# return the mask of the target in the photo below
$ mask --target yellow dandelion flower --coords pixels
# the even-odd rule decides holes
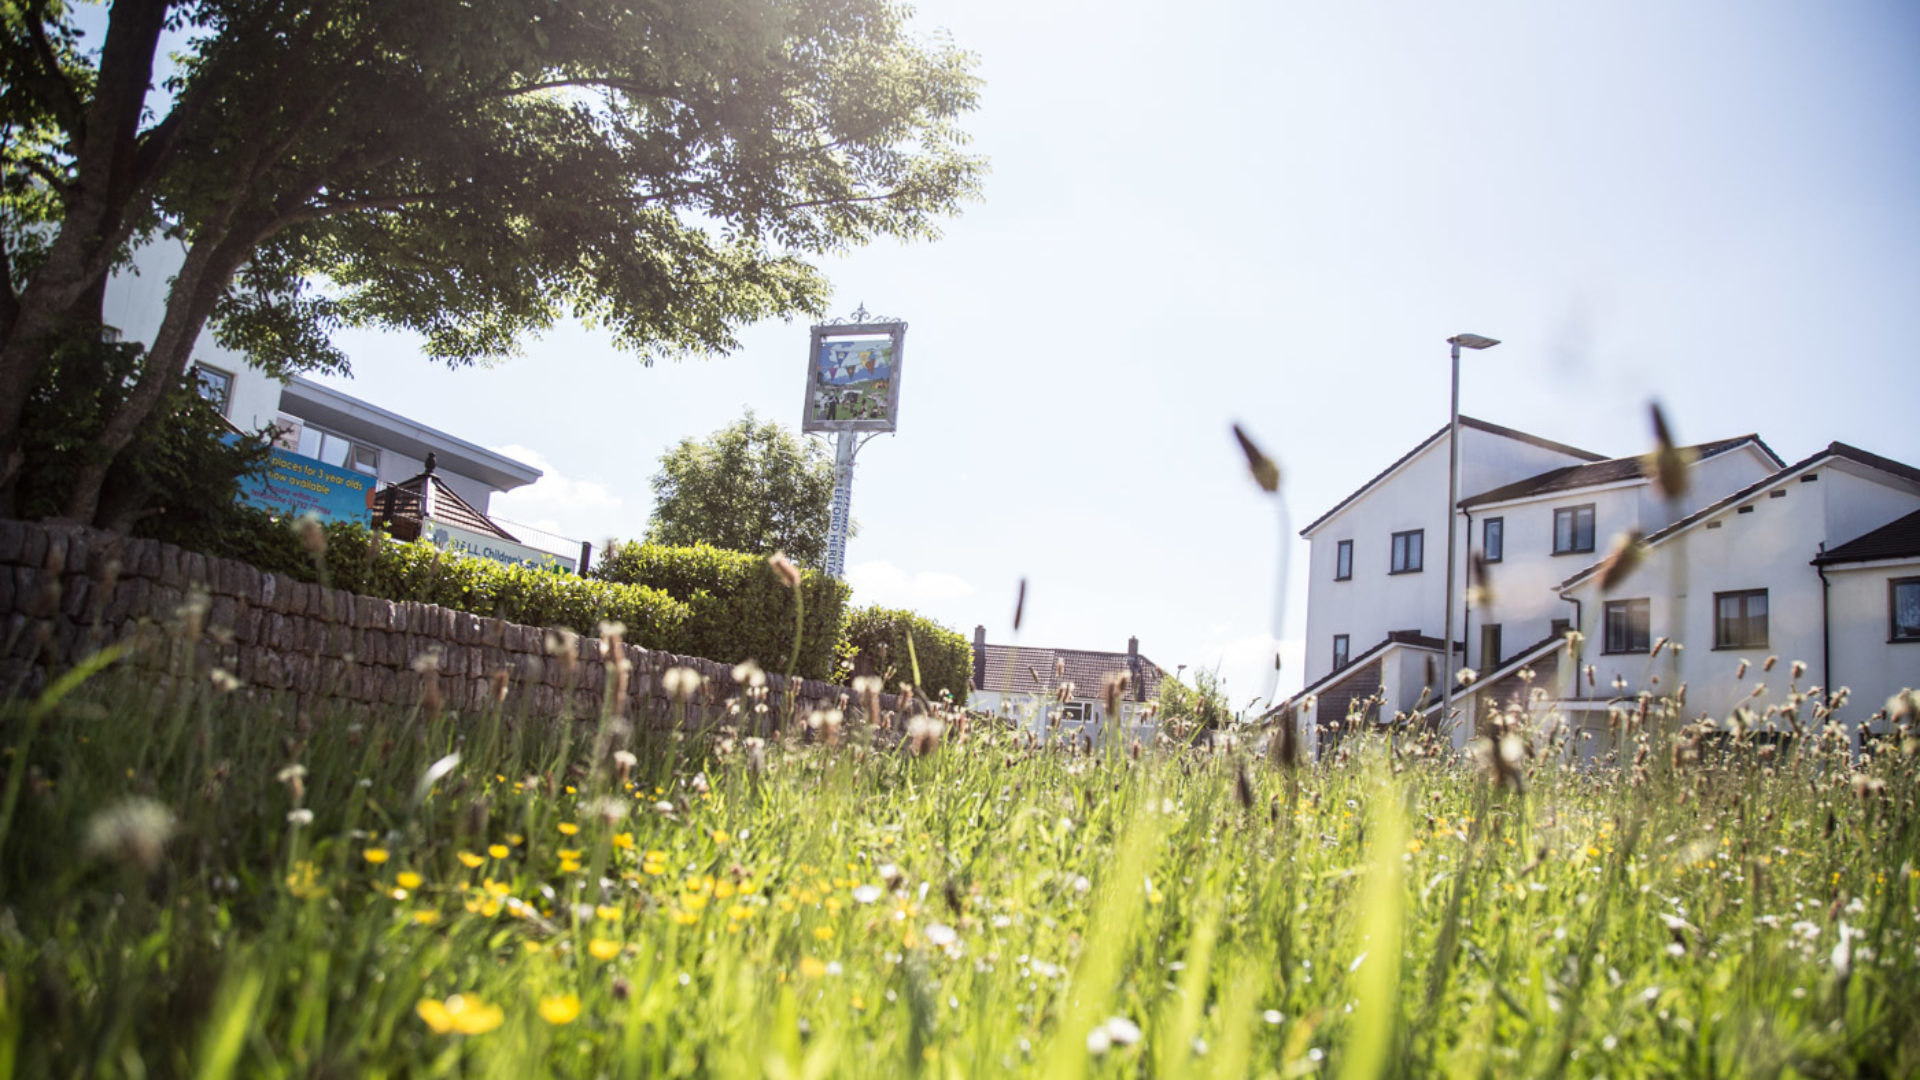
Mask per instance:
[[[541,942],[533,940],[525,940],[523,944],[524,951],[530,954],[534,954],[543,951],[544,946]]]
[[[824,976],[826,969],[824,963],[816,958],[808,956],[801,959],[799,966],[800,975],[810,978],[818,978]]]
[[[396,883],[404,889],[418,889],[423,883],[424,879],[420,874],[410,871],[402,871],[396,875]]]
[[[711,834],[713,842],[718,845],[723,845],[729,841],[729,835],[725,831],[716,829]]]
[[[620,921],[624,913],[620,907],[602,904],[595,907],[595,913],[598,918],[605,921],[614,922]]]
[[[643,863],[642,871],[647,875],[656,876],[664,875],[666,872],[666,868],[663,864],[652,862]]]
[[[492,918],[500,912],[502,906],[497,900],[489,899],[480,904],[478,913],[487,918]]]
[[[520,834],[514,833],[508,835],[507,839],[509,844],[513,846],[522,846],[525,842],[525,837]]]
[[[390,855],[389,851],[383,848],[373,847],[364,849],[362,853],[364,860],[370,864],[379,865],[388,862]]]
[[[630,850],[634,848],[634,841],[632,833],[627,832],[623,833],[616,833],[612,838],[613,847],[624,850]]]
[[[412,917],[414,922],[420,925],[430,926],[440,922],[441,915],[439,911],[432,909],[421,909],[413,912]]]
[[[416,1006],[416,1013],[429,1027],[435,1034],[446,1034],[452,1031],[453,1025],[451,1015],[443,1002],[437,999],[421,999]]]
[[[645,854],[644,858],[648,861],[664,862],[668,855],[663,851],[658,849],[650,849]]]
[[[1422,841],[1416,837],[1407,841],[1407,852],[1417,854],[1423,849],[1424,845]]]
[[[715,899],[727,899],[736,894],[736,888],[732,883],[723,880],[716,883],[713,889],[713,895]]]
[[[422,999],[416,1006],[416,1013],[438,1034],[456,1033],[468,1035],[484,1034],[497,1028],[504,1020],[504,1012],[498,1005],[489,1005],[474,996],[452,995],[443,1002],[433,999]]]
[[[582,857],[583,851],[579,849],[562,848],[557,850],[557,855],[564,860],[570,859],[577,860]]]
[[[818,940],[825,941],[831,940],[834,935],[834,931],[832,927],[826,926],[821,926],[814,929],[813,934]]]
[[[696,893],[682,895],[681,902],[684,907],[690,910],[698,910],[707,906],[708,900],[707,895]]]
[[[577,1019],[581,1011],[581,1002],[576,994],[569,993],[563,995],[543,997],[538,1006],[541,1017],[550,1024],[557,1026],[567,1025]]]
[[[594,958],[604,961],[611,960],[620,954],[622,946],[620,942],[602,938],[593,938],[589,944],[588,951]]]
[[[510,853],[508,845],[495,843],[489,846],[488,853],[491,857],[497,860],[506,859]]]
[[[673,912],[672,916],[675,922],[681,925],[693,925],[698,921],[699,917],[695,912],[683,909],[676,908]]]
[[[464,850],[457,853],[458,860],[469,869],[481,867],[485,860],[482,856]]]
[[[577,824],[569,822],[562,822],[557,825],[558,831],[564,835],[571,836],[578,834],[580,828]]]
[[[753,915],[753,909],[747,906],[737,904],[729,907],[728,912],[729,917],[736,922],[745,920],[749,918]]]
[[[559,868],[562,873],[572,873],[577,872],[582,868],[582,864],[576,859],[562,858]]]
[[[483,890],[488,894],[499,897],[503,897],[509,894],[511,890],[508,884],[491,879],[486,879],[482,884]]]

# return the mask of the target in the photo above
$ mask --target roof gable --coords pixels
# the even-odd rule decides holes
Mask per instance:
[[[1920,485],[1920,469],[1837,441],[1811,455],[1692,513],[1648,535],[1644,540],[1645,546],[1650,549],[1735,506],[1821,465],[1837,460],[1849,461]],[[1605,559],[1585,567],[1560,583],[1559,590],[1568,589],[1592,577],[1604,565]],[[1861,537],[1849,543],[1856,543],[1866,538]]]
[[[1460,506],[1473,507],[1519,500],[1564,491],[1645,479],[1647,456],[1633,455],[1550,470],[1462,500]],[[1682,451],[1692,455],[1692,463],[1708,460],[1743,446],[1752,445],[1777,471],[1784,463],[1754,433],[1686,447]]]
[[[1302,529],[1299,534],[1304,537],[1338,514],[1417,456],[1448,434],[1451,425],[1444,425]],[[1462,415],[1459,419],[1462,428],[1475,430],[1583,459],[1589,463],[1607,460],[1601,455],[1510,428]]]

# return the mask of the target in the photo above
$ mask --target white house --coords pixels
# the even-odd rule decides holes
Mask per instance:
[[[1456,698],[1463,714],[1457,737],[1473,729],[1481,703],[1521,701],[1534,689],[1602,729],[1616,678],[1631,688],[1689,686],[1689,705],[1713,711],[1706,668],[1646,669],[1653,642],[1664,635],[1684,644],[1678,655],[1663,648],[1660,663],[1704,665],[1711,648],[1684,648],[1686,642],[1714,641],[1715,615],[1685,607],[1707,581],[1719,582],[1730,615],[1768,602],[1753,591],[1780,590],[1773,610],[1791,596],[1794,620],[1805,618],[1802,577],[1820,598],[1820,572],[1829,579],[1828,601],[1852,605],[1819,626],[1830,640],[1842,623],[1880,626],[1881,638],[1854,650],[1859,672],[1817,664],[1815,685],[1853,685],[1856,703],[1920,681],[1887,609],[1900,596],[1920,605],[1920,590],[1897,584],[1917,564],[1897,551],[1902,533],[1867,544],[1866,536],[1920,505],[1907,501],[1909,467],[1840,445],[1789,468],[1756,436],[1746,435],[1688,447],[1687,490],[1670,500],[1654,487],[1637,457],[1607,458],[1502,427],[1462,417],[1460,501],[1452,510],[1458,550],[1453,661],[1443,663],[1447,428],[1432,435],[1302,531],[1311,544],[1306,688],[1283,706],[1314,737],[1335,733],[1353,702],[1379,701],[1381,712],[1431,710],[1452,672],[1473,668],[1480,680]],[[1722,553],[1668,538],[1708,530],[1708,519],[1757,513],[1754,500],[1767,500],[1778,517],[1789,494],[1780,477],[1796,479],[1817,460],[1833,466],[1814,516],[1805,495],[1795,502],[1794,528],[1770,530],[1764,544]],[[1637,533],[1648,537],[1646,564],[1620,588],[1635,588],[1663,573],[1667,586],[1598,598],[1599,568],[1616,537]],[[1609,630],[1639,645],[1636,667],[1624,646],[1593,664]],[[1584,633],[1583,651],[1562,665],[1572,628]],[[1693,624],[1668,623],[1668,604],[1681,605]],[[1772,653],[1804,641],[1790,636],[1769,640]],[[1858,605],[1878,589],[1871,621]]]
[[[1841,443],[1835,443],[1648,534],[1642,562],[1603,590],[1601,564],[1586,566],[1560,583],[1558,595],[1575,606],[1581,638],[1575,639],[1571,664],[1555,661],[1554,708],[1583,731],[1594,750],[1605,750],[1608,708],[1647,689],[1659,695],[1685,688],[1686,714],[1724,717],[1742,705],[1760,717],[1794,691],[1844,687],[1850,696],[1839,717],[1855,732],[1884,733],[1882,708],[1898,690],[1920,686],[1920,470]]]
[[[373,478],[375,487],[385,487],[422,475],[428,454],[436,456],[436,476],[482,515],[487,514],[492,494],[534,482],[542,471],[363,400],[297,376],[282,383],[249,364],[245,356],[223,348],[204,330],[193,349],[194,370],[204,393],[238,429],[251,432],[273,427],[276,443],[299,454]],[[124,339],[151,342],[163,316],[169,281],[182,256],[177,244],[156,241],[136,254],[134,270],[110,277],[103,308],[103,320]]]
[[[1119,722],[1130,737],[1151,737],[1151,726],[1145,706],[1154,700],[1167,673],[1139,652],[1137,637],[1129,637],[1127,652],[987,644],[985,626],[976,626],[973,643],[973,670],[967,707],[1009,719],[1044,739],[1062,735],[1097,734],[1108,719],[1106,688],[1110,679],[1123,673],[1128,679],[1121,697]]]

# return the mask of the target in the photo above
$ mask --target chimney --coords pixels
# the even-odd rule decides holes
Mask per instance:
[[[1130,683],[1133,699],[1137,702],[1146,700],[1142,664],[1139,654],[1137,636],[1130,636],[1128,644],[1127,663],[1130,676]]]
[[[975,689],[984,689],[984,679],[986,672],[985,650],[986,646],[986,633],[984,625],[977,625],[974,631],[972,665],[972,684]]]

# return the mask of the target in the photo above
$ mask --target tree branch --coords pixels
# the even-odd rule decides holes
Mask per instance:
[[[31,48],[42,69],[42,76],[56,101],[50,103],[62,127],[76,145],[84,136],[85,122],[85,107],[62,67],[45,33],[46,0],[36,0],[24,14]]]

